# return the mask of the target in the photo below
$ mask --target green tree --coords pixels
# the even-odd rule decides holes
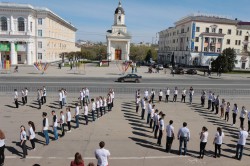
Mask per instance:
[[[151,49],[149,49],[145,58],[145,61],[147,62],[151,61],[149,60],[152,59],[152,53]]]

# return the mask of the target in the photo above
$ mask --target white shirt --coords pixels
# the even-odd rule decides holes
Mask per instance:
[[[230,106],[227,106],[226,108],[226,112],[228,112],[229,114],[230,110]]]
[[[221,145],[223,142],[224,134],[223,131],[220,137],[219,133],[218,131],[215,135],[215,144]]]
[[[238,144],[241,145],[245,146],[246,142],[246,140],[248,137],[248,132],[244,130],[243,130],[239,132],[239,137]]]
[[[65,98],[65,93],[62,89],[62,93],[61,91],[62,95],[62,98]]]
[[[0,139],[0,147],[3,147],[5,144],[5,140],[4,139]]]
[[[246,118],[245,117],[247,114],[247,110],[245,109],[246,110],[242,110],[241,113],[240,117],[242,118]]]
[[[57,115],[53,115],[53,127],[57,127],[58,125]]]
[[[75,115],[79,115],[79,107],[78,105],[75,109]]]
[[[164,120],[162,118],[159,122],[159,130],[164,130],[165,124],[164,125]]]
[[[141,105],[142,109],[146,109],[146,107],[145,100],[143,98],[141,101]]]
[[[21,92],[23,98],[25,96],[25,92],[23,90]]]
[[[25,96],[28,96],[28,91],[29,90],[25,89]]]
[[[14,94],[14,99],[18,99],[18,92],[16,90]]]
[[[100,99],[99,101],[100,107],[103,107],[103,101]]]
[[[194,94],[194,90],[190,90],[189,93],[192,97]]]
[[[136,105],[139,106],[140,100],[140,98],[136,98]]]
[[[148,114],[151,114],[152,110],[152,104],[148,104]]]
[[[154,119],[154,115],[155,111],[156,110],[152,109],[150,117],[152,118],[150,119]]]
[[[103,106],[106,107],[107,105],[107,100],[105,100],[107,99],[103,100]]]
[[[95,155],[98,161],[97,164],[99,166],[107,166],[108,164],[108,157],[110,156],[110,152],[107,150],[103,148],[102,149],[98,149],[95,151]]]
[[[20,140],[27,140],[27,135],[25,131],[22,131],[20,134]]]
[[[208,97],[208,100],[212,101],[213,100],[213,96],[211,92]]]
[[[83,100],[83,92],[81,90],[80,95],[80,100]]]
[[[59,101],[62,101],[63,96],[61,91],[60,93],[59,91]]]
[[[233,113],[237,114],[238,112],[238,107],[237,109],[234,105]]]
[[[89,89],[86,88],[85,93],[86,96],[89,96]]]
[[[186,90],[183,90],[182,93],[182,95],[186,96]]]
[[[87,117],[88,113],[88,106],[86,104],[84,107],[84,115],[86,115]]]
[[[95,111],[96,109],[96,103],[94,102],[92,102],[92,111]]]
[[[208,137],[208,132],[206,131],[207,132],[203,132],[201,137],[200,140],[200,141],[205,143],[206,141],[207,143]]]
[[[144,94],[145,97],[148,97],[148,91],[145,91]]]
[[[174,90],[174,95],[178,95],[178,90]]]
[[[96,102],[96,108],[100,108],[100,104],[99,100],[97,101]]]
[[[169,124],[169,125],[166,126],[166,129],[167,137],[173,137],[174,129],[174,127],[173,126]]]
[[[161,90],[159,93],[159,96],[163,96],[163,92]]]
[[[190,132],[188,128],[187,127],[183,127],[179,129],[178,134],[178,138],[183,137],[187,137],[189,141],[190,137]]]
[[[46,96],[47,95],[46,90],[46,88],[44,88],[43,91],[43,96]]]
[[[170,89],[166,90],[166,95],[170,95],[170,90],[168,90]]]
[[[43,121],[45,119],[45,126],[43,126],[43,130],[48,130],[49,126],[49,123],[47,118],[44,118]]]
[[[71,113],[68,111],[66,115],[67,117],[67,122],[70,122],[71,120]]]
[[[65,123],[65,116],[62,114],[60,118],[60,123],[63,124]]]
[[[115,94],[113,90],[112,95],[112,99],[116,98],[115,97]]]
[[[35,137],[35,133],[32,127],[30,127],[29,130],[29,135],[30,139],[34,139]]]

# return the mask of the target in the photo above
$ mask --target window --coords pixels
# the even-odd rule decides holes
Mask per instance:
[[[32,33],[33,27],[33,22],[30,22],[30,30]]]
[[[41,37],[42,37],[42,30],[38,30],[38,36]]]
[[[42,18],[38,18],[38,25],[42,25],[43,21],[43,19]]]
[[[42,42],[40,40],[38,43],[38,48],[42,48]]]
[[[190,28],[188,26],[187,31],[188,33],[190,29]]]
[[[241,45],[241,40],[239,40],[238,43],[238,45]]]
[[[223,30],[221,29],[219,29],[219,34],[222,34]]]
[[[18,17],[18,31],[25,31],[25,29],[24,18],[20,17],[19,19]]]
[[[230,39],[227,39],[227,44],[230,45]]]
[[[189,39],[187,36],[187,41],[188,43]]]
[[[196,32],[200,32],[200,27],[196,27]]]
[[[240,30],[239,35],[242,36],[242,31],[241,32]]]
[[[5,17],[1,17],[1,31],[7,31],[8,27],[7,26],[7,18]]]
[[[235,45],[238,45],[238,40],[235,40]]]
[[[216,28],[212,28],[212,33],[216,33]]]
[[[206,33],[209,33],[209,28],[206,28]]]
[[[195,42],[199,42],[199,37],[196,37],[195,40]]]
[[[227,34],[230,35],[231,35],[231,31],[232,33],[231,29],[228,29],[228,30]]]
[[[182,28],[181,31],[181,33],[184,33],[184,28]]]
[[[208,52],[208,47],[204,47],[204,52]]]
[[[195,46],[195,52],[198,52],[198,46]]]
[[[222,43],[222,39],[220,37],[218,40],[218,43]]]
[[[38,53],[38,59],[42,59],[42,53]]]
[[[18,62],[21,62],[22,58],[21,59],[21,55],[18,55]]]

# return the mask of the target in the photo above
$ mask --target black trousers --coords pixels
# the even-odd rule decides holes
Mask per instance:
[[[23,158],[27,157],[25,156],[28,155],[27,151],[26,140],[24,140],[22,145],[21,145],[23,152]]]
[[[36,138],[30,140],[33,150],[34,148],[35,150],[35,139]]]
[[[25,101],[25,97],[22,97],[22,102],[24,106],[26,102]]]
[[[154,103],[154,95],[152,95],[151,98],[152,103]]]
[[[217,115],[219,112],[219,105],[215,105],[216,113]]]
[[[171,150],[172,143],[173,141],[173,137],[167,137],[166,146],[166,152],[170,152]]]
[[[177,97],[176,93],[173,98],[173,102],[176,102],[177,98]]]
[[[88,124],[88,115],[84,115],[85,120],[86,124],[87,126]]]
[[[182,95],[181,102],[183,102],[183,100],[185,104],[185,101],[186,96],[184,95]]]
[[[220,157],[221,153],[221,144],[215,144],[215,153],[214,154],[216,158],[217,156]],[[218,151],[218,152],[217,153],[217,151]]]
[[[250,130],[250,121],[248,121],[248,133]]]
[[[42,102],[46,103],[46,96],[43,96],[44,101]]]
[[[208,100],[208,109],[212,108],[211,107],[212,101],[210,100]]]
[[[156,125],[154,131],[154,137],[157,138],[158,131],[159,129],[159,125]]]
[[[203,157],[205,153],[205,149],[207,142],[200,142],[200,157]]]
[[[68,131],[72,130],[71,129],[71,125],[70,121],[67,121]]]
[[[27,103],[27,96],[25,96],[25,103]]]
[[[240,127],[243,128],[244,124],[244,118],[240,117]]]
[[[65,134],[65,129],[64,128],[65,124],[63,123],[64,124],[60,124],[60,126],[62,134],[61,136],[64,136]]]
[[[0,146],[0,165],[4,163],[5,157],[4,153],[5,147],[5,146],[4,144],[1,148]]]
[[[159,100],[161,103],[162,99],[162,96],[159,96]]]
[[[153,119],[151,117],[150,122],[150,128],[154,127],[152,126],[153,124]]]
[[[236,122],[236,120],[237,114],[233,113],[233,124],[237,123]]]
[[[138,113],[139,107],[137,104],[136,109],[136,113]]]
[[[166,95],[166,97],[165,101],[168,102],[169,98],[169,95]]]
[[[163,130],[159,130],[159,134],[157,144],[160,145],[161,145],[162,138]]]
[[[15,100],[16,109],[17,108],[19,108],[19,105],[18,100]]]
[[[215,104],[216,103],[212,102],[212,111],[214,111]]]
[[[142,109],[141,118],[142,119],[144,119],[145,109]]]
[[[63,106],[62,101],[59,101],[60,105],[60,109],[62,109]]]
[[[229,112],[226,112],[225,115],[225,120],[228,121],[229,121]]]
[[[39,108],[37,109],[41,109],[41,99],[39,99],[38,102]]]

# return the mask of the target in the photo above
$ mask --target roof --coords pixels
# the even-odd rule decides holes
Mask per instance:
[[[115,14],[120,14],[118,13],[125,14],[125,12],[123,8],[122,7],[121,2],[119,2],[118,6],[115,11]]]
[[[58,19],[64,23],[68,26],[76,31],[77,29],[76,27],[69,22],[65,20],[55,13],[49,9],[45,7],[37,7],[33,6],[30,4],[22,4],[6,2],[0,2],[0,8],[3,7],[1,8],[8,9],[6,8],[13,9],[26,9],[33,10],[37,12],[46,12],[50,14]]]

